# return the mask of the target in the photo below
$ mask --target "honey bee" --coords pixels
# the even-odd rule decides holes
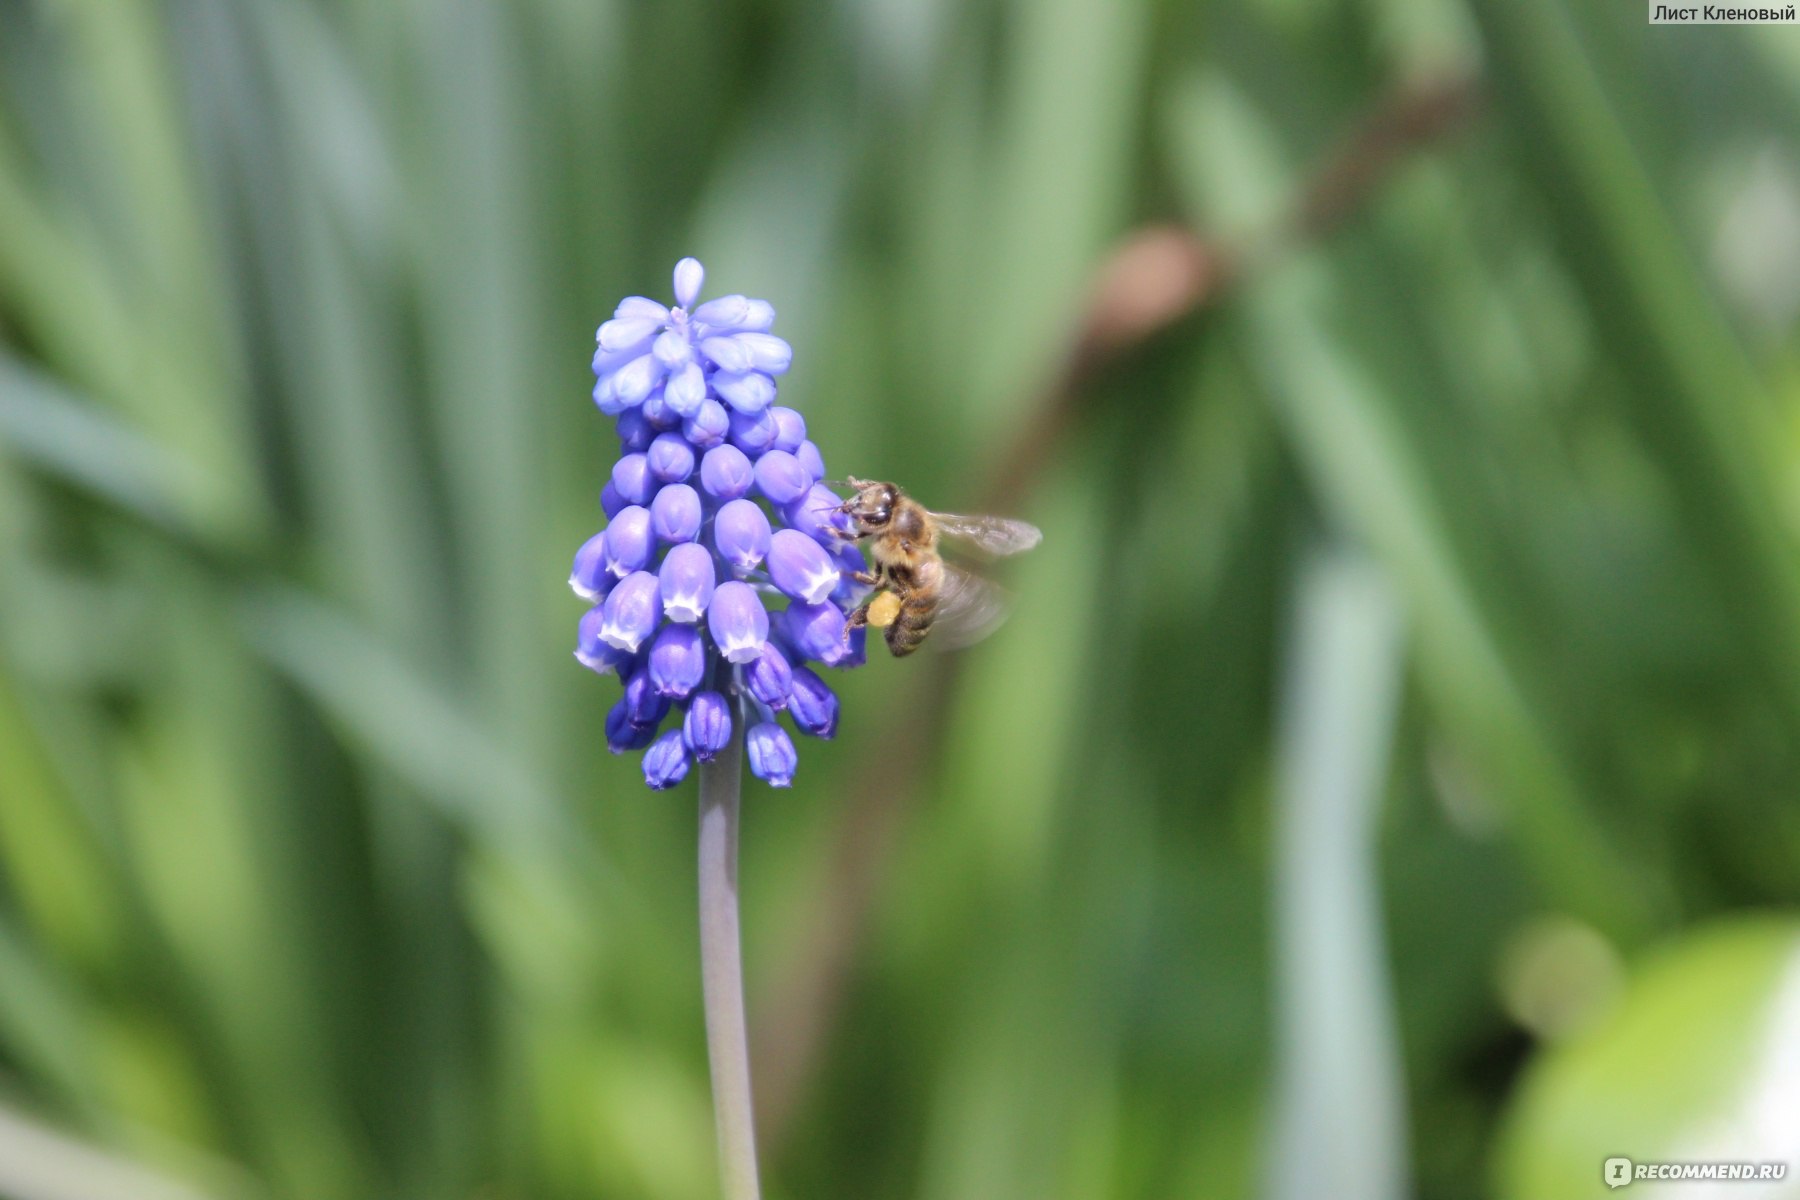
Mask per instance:
[[[943,560],[938,552],[941,540],[960,540],[990,555],[1005,556],[1031,549],[1042,539],[1039,529],[1027,523],[1000,517],[956,515],[928,510],[894,484],[851,478],[845,481],[855,492],[838,510],[851,518],[852,530],[832,529],[845,542],[868,538],[869,571],[852,573],[856,582],[877,588],[848,616],[844,636],[865,625],[882,628],[891,653],[898,658],[913,653],[935,628],[939,645],[948,648],[969,644],[990,632],[1005,615],[1005,594],[997,587]]]

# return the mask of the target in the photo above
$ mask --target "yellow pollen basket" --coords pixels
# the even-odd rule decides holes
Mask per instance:
[[[893,624],[899,613],[901,605],[899,597],[892,592],[882,592],[871,601],[867,611],[868,625],[878,628],[884,628]]]

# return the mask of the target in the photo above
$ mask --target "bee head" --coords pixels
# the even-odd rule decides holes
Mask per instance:
[[[862,480],[852,477],[847,481],[855,490],[855,494],[840,507],[840,511],[850,515],[860,532],[875,532],[885,527],[892,518],[892,511],[898,496],[898,490],[893,484]]]

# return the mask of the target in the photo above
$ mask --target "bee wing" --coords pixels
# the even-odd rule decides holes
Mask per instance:
[[[941,532],[946,536],[966,543],[990,555],[1006,556],[1023,552],[1035,547],[1042,539],[1041,531],[1027,522],[995,516],[975,516],[933,512],[931,516]]]
[[[1011,605],[1010,593],[999,586],[948,563],[942,563],[943,576],[939,602],[927,646],[940,650],[953,650],[970,645],[986,637],[1005,620]]]

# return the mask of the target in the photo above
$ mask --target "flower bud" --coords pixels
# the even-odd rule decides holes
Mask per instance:
[[[659,323],[656,319],[627,317],[610,320],[601,325],[597,332],[597,347],[609,354],[616,354],[630,350],[637,350],[641,353],[658,331]]]
[[[778,508],[802,498],[813,483],[794,454],[778,449],[769,449],[753,465],[757,489]]]
[[[661,696],[677,699],[684,698],[703,682],[707,665],[707,658],[701,638],[694,626],[689,624],[666,624],[658,631],[651,645],[648,658],[648,674],[656,693]]]
[[[816,540],[791,528],[785,528],[773,533],[768,554],[768,568],[771,581],[785,594],[810,604],[822,603],[839,584],[840,574],[834,562]]]
[[[614,647],[601,640],[600,631],[604,620],[601,606],[596,605],[583,615],[578,626],[578,642],[574,657],[584,666],[600,675],[617,672],[627,676],[634,657],[632,652]]]
[[[621,495],[615,485],[609,479],[603,486],[600,497],[601,508],[604,514],[609,520],[630,503]]]
[[[741,573],[755,568],[767,553],[771,544],[771,531],[767,517],[759,506],[747,499],[736,499],[722,506],[714,519],[714,545],[724,560]]]
[[[661,380],[662,367],[651,354],[645,353],[620,368],[612,377],[612,391],[617,400],[626,408],[638,406]]]
[[[765,332],[772,327],[776,315],[772,305],[765,300],[751,298],[747,300],[744,316],[737,323],[737,328],[748,331]]]
[[[746,671],[746,686],[754,698],[771,709],[778,711],[787,707],[793,682],[793,671],[787,658],[780,648],[771,642],[765,646],[759,658]]]
[[[617,579],[647,567],[654,549],[650,511],[638,505],[631,505],[621,510],[611,521],[604,532],[604,567]]]
[[[792,408],[783,406],[773,406],[769,411],[777,425],[777,434],[772,448],[796,454],[806,437],[806,427],[804,419],[798,411]]]
[[[745,414],[762,414],[770,406],[776,394],[775,385],[769,376],[760,372],[735,373],[720,369],[711,378],[711,387],[733,410]]]
[[[778,432],[776,422],[766,411],[750,414],[739,411],[732,411],[728,421],[730,442],[744,451],[749,457],[755,458],[773,446]]]
[[[737,581],[730,581],[718,586],[707,610],[708,627],[715,645],[728,661],[735,663],[752,662],[758,657],[767,641],[769,626],[768,615],[755,591],[747,584]]]
[[[700,485],[708,494],[721,501],[733,500],[744,496],[751,486],[754,477],[752,463],[742,450],[735,446],[720,445],[706,451],[700,466]]]
[[[831,603],[806,604],[797,601],[789,604],[782,618],[782,630],[785,640],[799,657],[822,662],[829,666],[847,665],[857,652],[864,632],[860,629],[853,632],[851,644],[848,648],[844,640],[845,617],[843,612]]]
[[[810,440],[804,440],[794,452],[797,459],[808,474],[812,482],[816,484],[825,477],[825,468],[822,455],[815,443]]]
[[[749,303],[746,297],[740,294],[733,294],[709,301],[692,310],[692,317],[695,322],[714,327],[733,327],[749,315]]]
[[[724,372],[743,373],[751,370],[751,358],[748,348],[743,346],[734,338],[727,336],[717,336],[702,339],[699,350]]]
[[[656,737],[654,726],[634,725],[627,716],[625,700],[620,700],[609,711],[605,720],[605,734],[608,748],[614,755],[645,748]]]
[[[740,332],[732,338],[747,353],[750,367],[769,376],[783,374],[789,369],[792,359],[792,347],[782,338],[763,332]]]
[[[624,579],[610,591],[601,607],[602,617],[598,636],[605,643],[616,648],[635,653],[639,647],[657,628],[660,608],[657,577],[645,571],[637,571]]]
[[[686,745],[700,762],[708,762],[729,743],[732,729],[730,706],[725,697],[717,691],[706,691],[696,694],[690,704],[684,721],[683,738]]]
[[[676,430],[683,424],[682,419],[669,405],[663,388],[657,387],[646,397],[639,409],[650,427],[657,432]]]
[[[622,456],[614,465],[612,471],[612,482],[619,495],[631,504],[648,505],[656,487],[656,481],[649,468],[647,457],[644,453],[635,452]]]
[[[673,433],[663,433],[656,436],[646,453],[647,463],[652,475],[662,483],[678,483],[684,481],[692,474],[695,464],[695,453],[691,446],[681,435]]]
[[[670,700],[658,693],[647,666],[640,665],[626,681],[623,696],[627,719],[634,725],[656,727],[666,715],[670,707]]]
[[[684,308],[691,308],[701,291],[704,281],[705,272],[701,263],[693,257],[685,257],[676,264],[673,276],[673,286],[676,303]]]
[[[646,784],[654,790],[664,790],[674,787],[685,778],[689,770],[688,754],[681,730],[670,730],[660,735],[650,746],[643,757],[642,764]]]
[[[722,443],[731,429],[728,411],[719,401],[708,398],[703,400],[696,413],[684,421],[682,431],[686,439],[699,450],[707,450]]]
[[[839,711],[839,703],[834,691],[815,673],[805,666],[794,668],[789,710],[797,727],[811,736],[828,739],[835,735]]]
[[[791,785],[797,762],[797,753],[791,739],[777,724],[762,722],[751,727],[746,736],[746,748],[752,774],[775,787],[787,787]]]
[[[653,533],[666,544],[673,544],[692,541],[697,535],[702,519],[702,507],[699,495],[690,485],[677,483],[666,485],[658,491],[652,502],[650,510]]]
[[[669,620],[682,623],[693,623],[698,621],[711,602],[715,591],[715,569],[712,555],[701,545],[689,541],[673,547],[665,556],[658,575],[658,588],[663,609]]]
[[[615,310],[614,317],[622,319],[647,319],[659,325],[668,322],[671,314],[667,308],[654,300],[641,296],[629,296],[622,300]]]
[[[588,539],[574,555],[569,584],[572,590],[586,601],[597,604],[609,589],[615,578],[606,571],[604,554],[605,536],[604,531]]]
[[[689,361],[672,370],[663,390],[668,409],[685,420],[693,418],[699,413],[706,398],[706,383],[703,369],[697,362]]]
[[[815,483],[802,495],[782,508],[783,521],[791,528],[808,535],[832,550],[844,542],[829,531],[833,528],[849,530],[850,522],[847,515],[838,511],[843,501],[828,488]]]
[[[673,329],[666,329],[655,337],[652,347],[652,353],[663,367],[672,373],[685,366],[694,365],[694,352],[690,341],[683,333]]]
[[[617,420],[617,432],[621,442],[621,455],[645,450],[654,436],[654,432],[640,409],[628,409],[619,414]]]

